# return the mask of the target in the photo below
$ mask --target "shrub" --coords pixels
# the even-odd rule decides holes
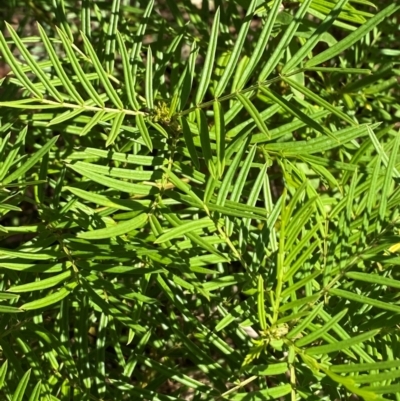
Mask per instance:
[[[399,230],[399,133],[400,93],[398,85],[398,2],[379,2],[379,8],[365,0],[237,1],[194,2],[166,0],[101,2],[65,0],[27,2],[15,0],[1,11],[8,23],[0,36],[0,54],[9,73],[1,80],[0,125],[1,236],[0,253],[0,345],[1,351],[0,386],[3,399],[8,400],[210,400],[325,399],[400,400],[398,268]]]

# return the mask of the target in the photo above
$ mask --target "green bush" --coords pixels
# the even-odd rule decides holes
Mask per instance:
[[[378,8],[367,0],[231,1],[175,1],[13,0],[0,11],[5,21],[0,40],[2,71],[11,70],[0,82],[0,181],[1,185],[0,266],[0,391],[2,400],[149,400],[154,401],[197,400],[400,400],[399,294],[400,203],[399,120],[400,115],[399,64],[399,2],[378,2]]]

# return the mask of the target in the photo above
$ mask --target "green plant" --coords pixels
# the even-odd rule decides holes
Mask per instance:
[[[0,195],[1,199],[0,254],[1,289],[0,294],[0,390],[4,400],[186,400],[349,399],[353,394],[367,400],[400,400],[398,270],[399,260],[399,137],[400,91],[398,87],[398,0],[378,9],[366,0],[236,1],[216,1],[214,12],[204,0],[198,8],[189,1],[122,1],[104,2],[63,0],[27,2],[15,0],[2,12],[9,21],[16,15],[20,20],[17,29],[7,24],[0,35],[0,55],[12,71],[0,81]]]

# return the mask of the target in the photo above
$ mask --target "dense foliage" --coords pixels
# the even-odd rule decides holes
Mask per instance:
[[[150,400],[154,401],[201,400],[400,400],[399,295],[400,236],[399,75],[399,1],[333,0],[264,1],[86,0],[13,0],[1,8],[0,65],[3,76],[0,82],[0,388],[1,400]]]

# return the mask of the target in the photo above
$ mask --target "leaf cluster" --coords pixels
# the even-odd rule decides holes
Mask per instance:
[[[400,5],[398,1],[374,4],[366,0],[234,1],[109,1],[75,0],[31,1],[13,0],[1,12],[5,22],[0,31],[0,61],[11,71],[0,79],[0,393],[4,400],[161,400],[339,400],[357,396],[366,400],[400,400],[399,318],[400,258],[399,123],[400,110],[398,28]]]

